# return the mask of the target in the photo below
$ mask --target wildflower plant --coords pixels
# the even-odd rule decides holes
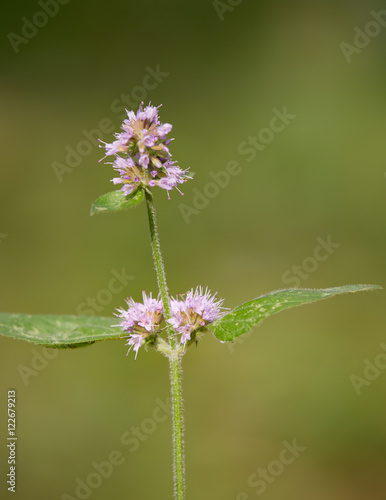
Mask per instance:
[[[166,191],[169,199],[171,191],[191,179],[187,169],[182,170],[172,158],[169,147],[172,140],[167,137],[173,126],[159,121],[159,107],[141,105],[137,112],[129,111],[122,124],[122,129],[111,143],[100,143],[105,152],[106,164],[111,165],[114,172],[113,185],[122,185],[119,189],[101,196],[92,204],[91,214],[120,211],[139,205],[145,198],[146,202],[152,251],[158,285],[158,297],[144,291],[141,303],[128,298],[125,305],[117,308],[111,317],[0,314],[0,334],[46,346],[59,348],[89,345],[101,340],[126,340],[127,354],[132,350],[136,359],[139,351],[153,348],[169,359],[172,401],[174,495],[177,500],[183,500],[185,496],[184,478],[185,474],[184,456],[181,363],[183,356],[192,344],[196,344],[203,335],[211,333],[221,342],[231,342],[237,337],[244,334],[264,319],[282,310],[328,298],[340,294],[382,288],[375,285],[351,285],[322,289],[289,289],[272,292],[244,303],[233,309],[223,308],[224,300],[200,285],[172,298],[169,294],[161,251],[152,189],[158,187]]]

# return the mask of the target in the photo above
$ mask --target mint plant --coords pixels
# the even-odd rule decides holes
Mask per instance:
[[[115,317],[0,314],[0,334],[46,346],[60,348],[86,346],[102,340],[125,340],[128,351],[133,350],[136,358],[140,349],[145,350],[152,348],[164,355],[169,361],[172,401],[174,495],[177,500],[183,500],[185,496],[184,476],[185,477],[181,372],[182,358],[191,345],[197,343],[203,335],[211,333],[222,342],[231,342],[237,337],[244,334],[264,319],[282,310],[341,294],[382,288],[375,285],[350,285],[316,290],[296,288],[276,291],[251,300],[231,310],[223,308],[224,299],[220,299],[207,288],[199,286],[174,297],[170,296],[161,252],[153,194],[153,189],[158,187],[166,191],[169,199],[171,191],[191,179],[188,170],[182,170],[172,158],[169,149],[171,139],[166,139],[173,126],[159,121],[159,107],[141,105],[137,113],[129,110],[122,124],[122,132],[116,133],[114,142],[101,145],[105,150],[105,157],[112,157],[114,161],[108,162],[119,176],[112,178],[113,185],[122,184],[121,188],[100,196],[92,205],[91,214],[122,211],[138,205],[145,199],[147,208],[151,245],[159,291],[157,298],[143,291],[143,302],[136,302],[131,298],[127,298],[125,307],[116,308]]]

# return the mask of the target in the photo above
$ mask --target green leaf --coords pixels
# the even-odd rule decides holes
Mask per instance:
[[[101,196],[92,204],[90,216],[91,215],[104,212],[115,212],[129,209],[137,205],[143,201],[144,194],[142,189],[138,189],[132,192],[129,196],[124,196],[123,192],[119,190],[107,193]]]
[[[9,337],[16,339],[24,340],[49,347],[78,347],[93,343],[100,340],[118,339],[125,335],[119,327],[111,327],[117,322],[117,318],[86,316],[69,316],[12,314],[0,313],[0,334]]]
[[[276,291],[252,300],[237,307],[209,325],[209,328],[220,341],[231,341],[235,338],[247,332],[254,326],[264,319],[271,315],[286,309],[321,300],[337,295],[367,290],[382,289],[382,287],[375,285],[349,285],[345,286],[323,289],[289,289]]]

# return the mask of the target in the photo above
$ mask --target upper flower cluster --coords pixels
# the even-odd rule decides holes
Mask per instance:
[[[150,105],[143,108],[142,103],[136,114],[132,111],[127,111],[128,118],[123,120],[122,127],[123,132],[115,134],[116,140],[111,143],[104,143],[106,156],[116,156],[112,164],[114,169],[118,172],[120,176],[112,179],[113,184],[123,184],[122,190],[124,195],[128,195],[140,187],[152,186],[158,186],[168,191],[190,178],[187,174],[187,170],[183,170],[173,161],[168,147],[172,139],[167,139],[166,135],[171,131],[172,125],[167,123],[161,124],[158,115],[158,108]]]
[[[223,299],[217,300],[216,294],[212,295],[209,290],[198,287],[194,292],[192,288],[186,295],[186,298],[180,295],[180,300],[176,299],[171,299],[171,316],[167,321],[180,336],[180,342],[184,344],[191,339],[191,333],[199,328],[208,324],[219,318],[222,314],[221,310],[222,308]],[[136,354],[148,337],[161,331],[161,324],[164,318],[164,311],[162,301],[158,299],[153,299],[150,293],[149,298],[143,291],[143,303],[139,303],[135,302],[130,298],[126,301],[129,307],[127,310],[120,308],[116,315],[123,320],[118,324],[124,330],[130,334],[129,339],[126,345],[133,347]]]

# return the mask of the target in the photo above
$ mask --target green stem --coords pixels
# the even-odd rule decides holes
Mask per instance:
[[[181,359],[183,352],[176,342],[176,335],[172,328],[168,324],[167,329],[170,346],[167,355],[169,360],[171,387],[172,405],[173,445],[174,492],[176,500],[184,500],[184,475],[185,471],[184,454],[183,427],[183,411],[181,377]],[[145,190],[145,195],[147,204],[152,250],[158,285],[164,308],[164,313],[165,319],[170,319],[170,303],[163,260],[161,252],[157,227],[156,214],[153,199],[153,194],[149,191]],[[166,351],[165,346],[162,346],[162,350]]]
[[[181,356],[176,353],[175,355],[171,355],[169,359],[170,367],[171,384],[172,404],[173,432],[173,459],[174,481],[174,492],[176,500],[184,500],[184,491],[185,487],[184,483],[185,465],[184,459],[183,420],[182,388],[181,381]]]
[[[158,233],[156,215],[152,192],[145,190],[145,194],[147,206],[149,226],[150,230],[151,244],[157,279],[159,289],[164,308],[164,315],[166,320],[170,318],[170,303],[164,265],[160,247],[159,237]],[[168,339],[173,347],[175,345],[175,341],[172,330],[168,323],[167,324]]]

